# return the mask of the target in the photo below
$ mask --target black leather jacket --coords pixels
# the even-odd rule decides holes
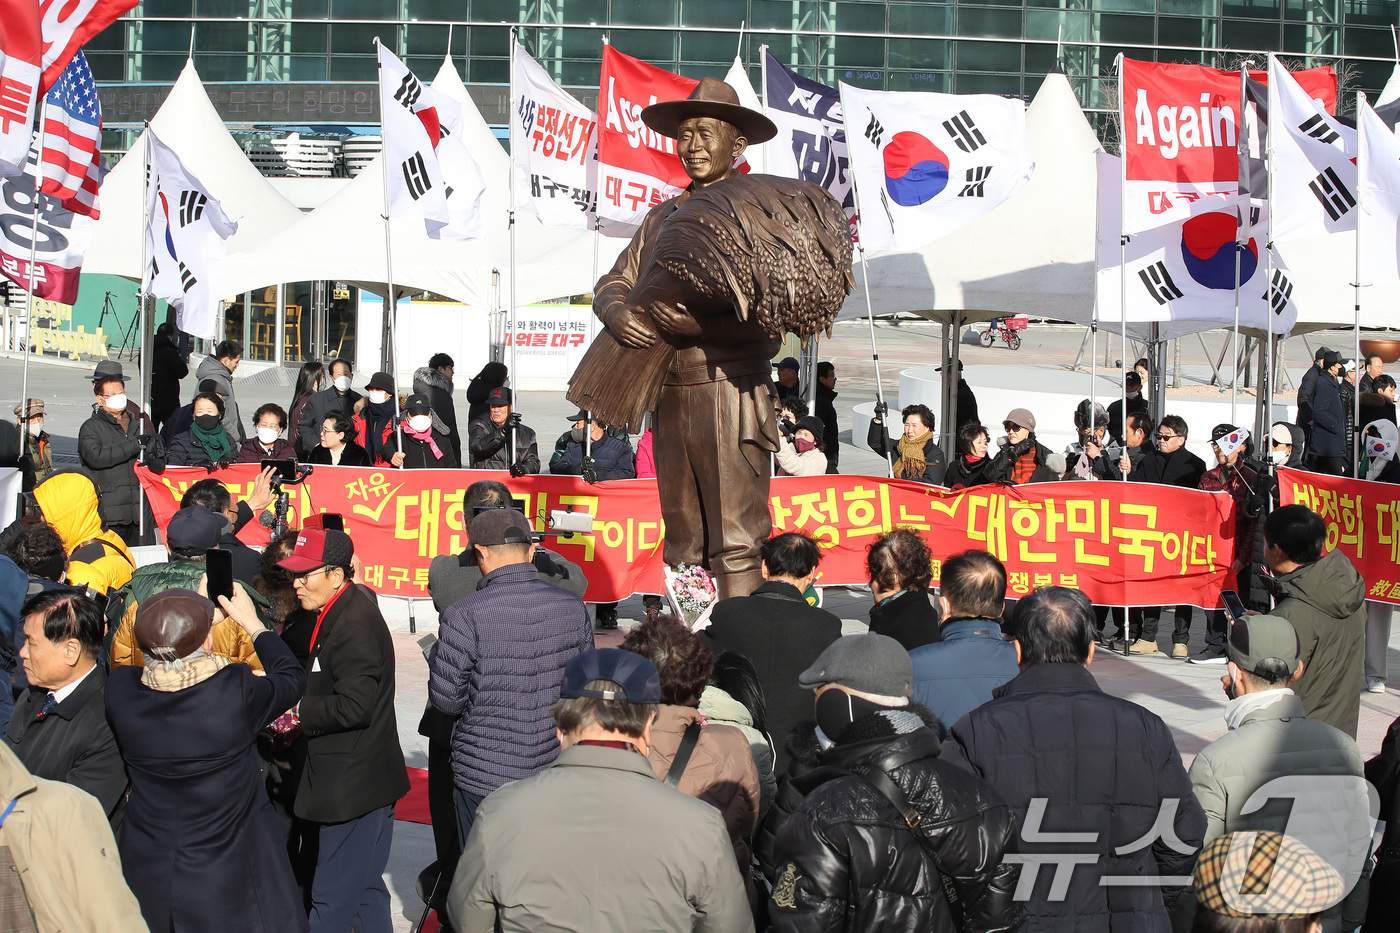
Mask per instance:
[[[1017,929],[1021,909],[1012,899],[1021,868],[1002,862],[1015,834],[1013,813],[986,782],[938,758],[939,742],[934,731],[924,727],[897,737],[835,746],[821,753],[823,766],[792,779],[786,789],[807,795],[778,831],[775,848],[776,878],[769,912],[773,931],[898,930],[980,933]],[[882,762],[907,760],[911,754],[918,757],[888,772],[922,818],[915,831],[877,788],[854,772]],[[950,888],[957,893],[953,902],[946,893]]]

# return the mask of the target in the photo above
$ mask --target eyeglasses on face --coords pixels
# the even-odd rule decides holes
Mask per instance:
[[[1155,436],[1158,441],[1164,441],[1173,439],[1179,436],[1172,434],[1166,434],[1158,432]]]
[[[306,583],[311,576],[317,573],[325,572],[328,575],[331,570],[336,568],[325,566],[300,574],[293,575],[291,579],[294,585],[296,582]]]

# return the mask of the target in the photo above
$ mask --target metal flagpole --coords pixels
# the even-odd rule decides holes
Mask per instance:
[[[856,247],[859,253],[864,285],[864,293],[876,381],[877,401],[876,415],[881,419],[884,439],[885,454],[889,476],[893,477],[893,459],[890,444],[888,413],[885,403],[873,315],[871,288],[865,249],[860,233],[863,224],[860,203],[859,187],[852,171],[852,191],[856,209],[857,231]],[[842,99],[843,113],[845,108]]]
[[[396,328],[397,300],[393,282],[390,196],[388,179],[389,167],[387,163],[388,147],[382,110],[384,106],[382,95],[382,67],[377,65],[378,82],[381,95],[381,158],[383,189],[383,212],[386,262],[386,280],[387,292],[385,308],[385,320],[387,324],[389,370],[393,387],[394,419],[397,452],[402,453],[402,428],[397,381]],[[379,37],[374,37],[377,50],[380,43]],[[376,62],[381,61],[377,53]]]
[[[1266,259],[1266,286],[1267,306],[1265,315],[1267,323],[1267,377],[1265,381],[1264,416],[1266,432],[1272,432],[1275,372],[1274,299],[1273,253],[1274,247],[1273,239],[1275,206],[1274,193],[1273,136],[1275,119],[1270,119],[1266,125],[1265,138],[1265,151],[1268,203]],[[1269,54],[1266,69],[1272,64],[1273,55]],[[1276,470],[1270,457],[1269,469]]]
[[[1237,225],[1234,270],[1234,320],[1232,332],[1232,349],[1233,361],[1231,387],[1231,423],[1238,427],[1236,409],[1240,367],[1239,344],[1242,246],[1239,240],[1241,229],[1247,225],[1249,217],[1249,204],[1247,200],[1243,207],[1244,214],[1240,215],[1237,208]],[[1248,62],[1242,62],[1240,68],[1240,125],[1237,138],[1240,145],[1246,145],[1243,131],[1245,110],[1247,106],[1247,91],[1246,84],[1248,73]]]
[[[1127,432],[1126,377],[1128,363],[1126,245],[1128,241],[1126,220],[1127,188],[1126,182],[1127,162],[1126,141],[1127,137],[1126,114],[1126,104],[1123,95],[1123,67],[1124,57],[1120,54],[1117,59],[1118,75],[1120,138],[1120,263],[1119,268],[1120,290],[1121,353],[1120,396],[1123,415],[1125,437]],[[1131,631],[1131,610],[1126,595],[1127,568],[1124,563],[1123,654],[1127,657],[1132,642]],[[1120,471],[1123,483],[1129,480],[1129,473]],[[1140,629],[1139,638],[1143,637]]]
[[[147,329],[148,284],[151,277],[153,256],[147,251],[150,239],[150,192],[152,180],[151,150],[151,125],[147,120],[144,125],[144,161],[142,214],[143,220],[140,236],[142,255],[141,277],[138,288],[138,307],[136,313],[140,322],[140,330],[144,333]],[[144,537],[145,497],[144,488],[138,482],[138,541]],[[145,390],[143,377],[142,393],[144,397]],[[155,245],[152,241],[149,246],[152,251]]]
[[[511,169],[509,181],[509,207],[508,214],[510,278],[508,291],[509,299],[509,377],[514,387],[519,388],[520,380],[517,370],[517,314],[516,297],[517,255],[516,245],[517,229],[516,219],[517,205],[516,201],[517,193],[515,165],[518,150],[515,137],[516,115],[512,114],[510,125],[511,153]],[[518,35],[514,26],[511,30],[509,76],[511,109],[514,110],[517,84],[516,67]]]
[[[1354,348],[1353,365],[1358,385],[1353,392],[1353,429],[1347,440],[1353,477],[1359,478],[1358,440],[1363,426],[1359,424],[1359,382],[1361,367],[1360,347],[1361,293],[1362,286],[1361,265],[1362,220],[1365,214],[1364,189],[1365,167],[1362,163],[1366,153],[1364,120],[1362,110],[1367,104],[1364,92],[1357,91],[1355,112],[1359,139],[1357,164],[1358,170],[1357,217],[1354,257]]]
[[[35,160],[33,189],[31,209],[31,244],[27,277],[26,314],[23,336],[23,350],[22,383],[20,401],[21,410],[27,417],[27,385],[32,327],[34,315],[34,292],[36,285],[35,271],[39,220],[39,205],[43,176],[43,149],[44,127],[47,104],[47,93],[40,102],[38,131],[34,138],[33,147]],[[22,448],[28,450],[27,427],[20,425]]]

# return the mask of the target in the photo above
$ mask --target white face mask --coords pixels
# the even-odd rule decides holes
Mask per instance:
[[[37,437],[43,432],[44,426],[42,422],[30,423],[27,426],[28,432],[30,436]]]
[[[370,401],[375,404],[381,404],[389,399],[388,393],[380,390],[370,390],[368,394]]]
[[[106,408],[112,411],[120,411],[125,409],[127,405],[127,396],[123,393],[120,393],[106,398],[104,404]]]
[[[1275,465],[1281,465],[1285,464],[1291,451],[1287,449],[1274,449],[1271,453],[1271,462]]]
[[[333,384],[336,389],[342,392],[349,390],[351,386],[351,378],[348,376],[340,376],[333,379]]]
[[[1125,394],[1128,399],[1137,399],[1140,395],[1140,391],[1130,391]]]
[[[265,445],[270,445],[280,437],[280,430],[272,428],[260,427],[257,430],[257,436],[260,442]]]
[[[426,432],[432,425],[432,419],[430,415],[414,415],[409,420],[409,425],[415,432],[422,433]]]

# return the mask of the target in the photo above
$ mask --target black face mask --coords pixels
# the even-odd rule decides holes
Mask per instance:
[[[883,708],[879,705],[860,697],[854,696],[839,689],[829,689],[816,699],[815,717],[822,732],[833,741],[854,721]]]
[[[196,425],[206,432],[212,431],[220,425],[222,419],[217,415],[211,415],[205,414],[196,416],[192,419]]]

